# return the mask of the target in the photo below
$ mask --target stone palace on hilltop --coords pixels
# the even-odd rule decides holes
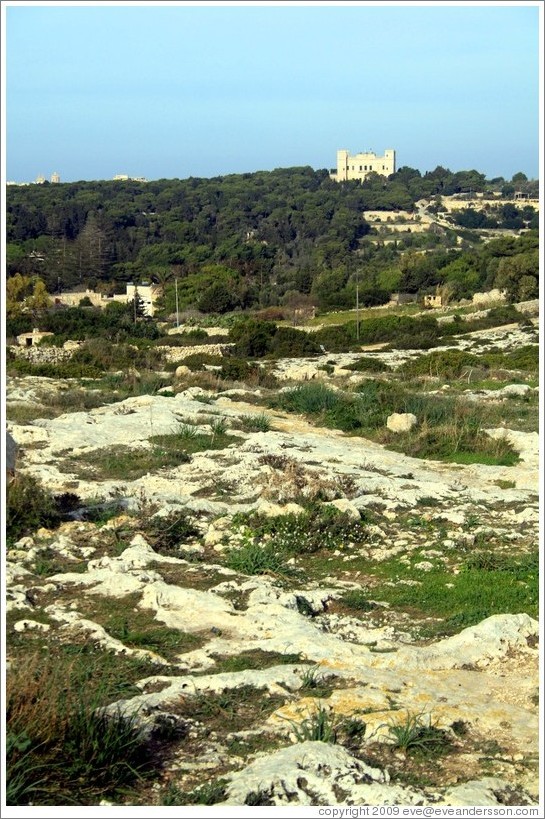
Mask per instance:
[[[352,155],[346,150],[337,150],[337,169],[330,174],[331,178],[337,181],[343,181],[356,179],[362,181],[372,172],[385,176],[388,176],[396,172],[395,161],[395,151],[391,149],[386,149],[383,156],[378,156],[373,152],[369,151]]]

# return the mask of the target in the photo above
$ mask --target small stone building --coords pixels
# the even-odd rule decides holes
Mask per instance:
[[[31,333],[24,333],[17,336],[17,341],[18,345],[25,347],[30,347],[34,346],[40,342],[42,338],[49,336],[53,336],[55,334],[51,332],[41,332],[38,328],[34,328]]]

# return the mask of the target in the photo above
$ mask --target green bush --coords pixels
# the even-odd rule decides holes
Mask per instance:
[[[278,401],[280,408],[290,412],[305,413],[313,414],[334,408],[341,400],[336,392],[320,382],[310,382],[295,387],[280,394]]]
[[[71,361],[74,365],[78,363],[92,366],[104,371],[126,369],[130,368],[154,370],[163,366],[164,357],[160,350],[152,348],[140,349],[130,344],[112,344],[107,338],[93,338],[85,342],[72,356]]]
[[[532,345],[525,345],[516,350],[508,351],[510,352],[494,353],[490,352],[483,355],[483,359],[490,368],[513,370],[518,370],[530,372],[537,371],[539,366],[539,345],[536,344]]]
[[[316,355],[320,353],[320,346],[312,335],[303,331],[294,329],[289,327],[278,327],[276,332],[272,338],[270,348],[270,355],[275,358],[288,357],[303,357]]]
[[[6,498],[6,537],[9,545],[24,536],[32,535],[39,527],[54,528],[60,524],[61,517],[53,495],[39,483],[37,479],[30,475],[19,474],[7,485]]]
[[[235,344],[234,350],[235,355],[247,358],[261,358],[267,356],[275,358],[284,357],[298,357],[315,355],[320,352],[319,346],[314,338],[305,332],[288,327],[278,327],[271,322],[262,321],[255,319],[246,319],[236,323],[230,330],[229,340]]]
[[[141,522],[144,533],[150,540],[154,550],[162,554],[179,556],[180,545],[200,535],[199,529],[195,526],[187,512],[173,512],[167,515],[155,515],[151,518]]]
[[[442,351],[435,351],[404,363],[399,369],[402,374],[410,376],[427,375],[448,380],[460,378],[470,368],[487,366],[482,358],[467,352],[456,350],[446,350]]]
[[[344,352],[354,348],[356,345],[356,327],[355,322],[347,322],[346,324],[323,327],[314,334],[314,338],[317,344],[322,346],[330,352]]]
[[[345,368],[355,372],[382,372],[391,371],[391,367],[379,359],[378,358],[362,357]]]
[[[228,357],[224,359],[221,367],[220,374],[221,378],[228,381],[238,381],[243,382],[258,375],[259,367],[248,363],[244,359]]]
[[[98,378],[102,373],[102,369],[94,364],[75,362],[72,360],[56,364],[50,363],[35,364],[23,358],[18,358],[7,363],[7,368],[8,374],[28,375],[49,378],[57,378],[61,379],[76,378]]]
[[[313,503],[309,508],[298,514],[291,514],[268,517],[257,514],[235,516],[233,523],[235,527],[240,526],[248,536],[259,542],[263,542],[275,552],[284,555],[313,554],[322,551],[349,548],[366,541],[368,537],[367,522],[364,517],[357,520],[329,505],[320,505]]]
[[[258,358],[263,357],[270,352],[272,345],[272,339],[275,334],[277,329],[275,324],[255,319],[244,319],[234,324],[229,333],[229,341],[235,344],[234,350],[235,355],[246,358]]]

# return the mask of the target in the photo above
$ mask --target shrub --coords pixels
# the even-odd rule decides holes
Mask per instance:
[[[316,355],[320,353],[320,346],[312,335],[302,331],[287,327],[278,327],[276,332],[272,338],[270,348],[270,355],[276,358],[285,357],[299,357]]]
[[[380,372],[391,371],[391,367],[379,359],[378,358],[362,357],[346,367],[346,369],[357,372]]]
[[[343,352],[353,348],[356,343],[356,329],[354,321],[341,325],[334,325],[322,328],[313,334],[316,343],[331,352]]]
[[[147,521],[141,521],[146,536],[150,538],[154,550],[162,554],[179,556],[179,549],[180,545],[200,535],[199,529],[195,526],[187,512],[173,512],[167,515],[155,515]]]
[[[235,344],[234,350],[236,355],[247,358],[257,358],[265,356],[271,351],[272,339],[277,329],[274,323],[250,319],[246,319],[236,323],[230,330],[229,335],[229,340]]]
[[[238,381],[243,382],[258,374],[259,366],[250,364],[242,359],[228,357],[230,358],[223,359],[220,374],[222,379],[230,381]]]
[[[436,351],[404,363],[398,371],[408,376],[427,375],[450,380],[460,378],[469,368],[486,366],[482,358],[467,352],[456,350],[446,350],[442,351]]]
[[[539,364],[539,345],[536,344],[532,345],[525,345],[516,350],[499,353],[486,353],[483,357],[487,366],[497,368],[513,370],[519,370],[532,372],[537,371]]]
[[[90,365],[103,371],[136,368],[154,369],[161,365],[163,359],[161,351],[155,349],[141,350],[130,344],[113,344],[107,338],[94,338],[86,341],[72,356],[71,362]]]
[[[411,318],[406,316],[393,315],[362,320],[360,324],[360,344],[372,344],[382,342],[396,342],[401,337],[411,338],[424,337],[438,339],[440,334],[438,322],[432,317]]]
[[[6,537],[9,545],[24,536],[32,534],[40,527],[53,528],[60,524],[61,518],[53,495],[39,483],[37,479],[30,475],[19,474],[7,485],[6,510]]]
[[[98,378],[102,373],[102,369],[92,364],[76,362],[72,360],[56,364],[50,363],[35,364],[23,358],[18,358],[7,363],[7,369],[9,374],[14,373],[21,375],[26,375],[50,378],[68,379],[69,378]]]

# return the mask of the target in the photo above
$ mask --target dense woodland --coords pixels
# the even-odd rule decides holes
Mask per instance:
[[[362,215],[365,210],[415,210],[415,203],[422,198],[433,199],[431,208],[441,212],[441,196],[494,190],[509,198],[517,188],[535,196],[538,184],[517,173],[510,182],[500,178],[489,180],[475,170],[454,173],[440,166],[427,174],[405,166],[387,179],[374,174],[362,183],[332,181],[327,171],[303,167],[202,179],[86,182],[7,187],[7,277],[23,276],[24,281],[43,282],[48,293],[88,286],[107,293],[124,292],[126,281],[154,281],[164,286],[164,314],[174,310],[174,278],[178,283],[179,306],[213,314],[278,305],[311,303],[323,310],[353,306],[357,284],[361,305],[384,304],[393,291],[431,292],[440,286],[451,299],[469,298],[475,291],[504,286],[512,299],[534,298],[538,289],[538,219],[533,207],[491,201],[485,212],[463,211],[451,229],[407,236],[386,245]],[[507,228],[518,233],[483,243],[479,229]]]

